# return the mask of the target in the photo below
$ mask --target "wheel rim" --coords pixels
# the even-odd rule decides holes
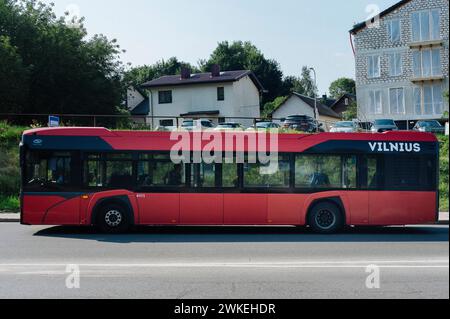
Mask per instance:
[[[105,215],[105,222],[108,226],[113,228],[117,227],[121,224],[123,219],[122,216],[121,212],[116,210],[109,210]]]
[[[317,225],[322,229],[327,230],[331,228],[335,225],[336,221],[336,217],[334,213],[332,211],[324,209],[325,210],[320,210],[316,215],[315,220]]]

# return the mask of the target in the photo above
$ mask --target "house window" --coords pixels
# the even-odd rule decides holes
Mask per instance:
[[[345,98],[344,102],[345,106],[349,106],[349,98]]]
[[[432,84],[430,85],[424,85],[420,87],[416,87],[414,90],[414,100],[415,110],[417,115],[431,115],[435,114],[438,115],[442,115],[443,111],[443,92],[441,84]]]
[[[396,43],[400,42],[401,38],[401,30],[400,21],[399,19],[395,19],[387,22],[387,27],[388,31],[389,39],[391,43]]]
[[[436,49],[418,50],[413,52],[413,67],[414,77],[420,78],[423,77],[437,76],[442,75],[440,49]]]
[[[381,59],[379,55],[374,55],[376,56],[369,56],[368,59],[368,77],[371,78],[377,78],[381,76],[381,66],[380,59]]]
[[[370,114],[382,114],[382,99],[381,95],[382,95],[380,90],[377,90],[369,92],[369,110]]]
[[[225,92],[224,87],[218,87],[217,90],[217,100],[220,101],[224,101],[225,99]]]
[[[436,10],[416,12],[412,14],[412,38],[413,42],[418,42],[434,40],[438,40],[440,37],[440,20],[439,11],[437,8]]]
[[[172,91],[160,91],[158,92],[159,100],[159,104],[171,104],[172,102]]]
[[[390,89],[389,93],[390,97],[390,108],[391,114],[403,114],[405,113],[404,94],[404,89],[402,88],[392,88],[394,89]]]
[[[391,55],[390,53],[389,60],[390,66],[389,68],[390,72],[390,76],[398,76],[402,75],[402,54],[400,53],[392,53]]]

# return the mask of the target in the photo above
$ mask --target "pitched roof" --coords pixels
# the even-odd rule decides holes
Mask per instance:
[[[331,99],[327,97],[326,100],[323,96],[320,100],[320,102],[328,107],[330,107],[336,103],[336,100],[335,99]]]
[[[399,2],[390,7],[379,14],[379,17],[382,18],[402,6],[408,3],[413,0],[403,0]],[[374,18],[371,19],[357,24],[349,31],[351,34],[355,34],[360,31],[367,27],[367,25],[374,22]]]
[[[346,93],[344,94],[331,105],[330,108],[332,108],[332,109],[337,105],[345,98],[350,98],[356,101],[357,100],[357,96],[353,94]]]
[[[182,79],[180,75],[164,76],[154,80],[145,83],[140,86],[143,88],[152,88],[168,86],[177,86],[188,85],[203,84],[218,83],[235,82],[247,76],[249,76],[255,85],[260,91],[264,91],[264,87],[253,72],[249,70],[239,70],[237,71],[229,71],[221,72],[219,76],[214,76],[210,73],[206,73],[192,74],[189,79]]]
[[[319,114],[323,116],[327,116],[339,119],[341,118],[340,115],[333,111],[332,109],[325,105],[320,102],[320,98],[318,98],[317,101],[317,106]],[[281,104],[278,107],[278,108],[273,111],[272,114],[277,110],[283,106],[291,97],[295,96],[299,98],[309,106],[314,109],[315,107],[315,99],[310,97],[305,96],[301,94],[294,92]]]
[[[150,102],[148,97],[144,97],[146,98],[134,108],[130,113],[135,116],[147,116],[150,112]]]

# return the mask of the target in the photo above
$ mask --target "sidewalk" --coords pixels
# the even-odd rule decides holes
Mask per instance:
[[[10,222],[12,223],[16,223],[20,222],[20,214],[8,213],[0,213],[0,223]],[[448,225],[449,223],[449,214],[448,212],[446,213],[440,213],[440,215],[439,222],[436,224],[444,225]]]

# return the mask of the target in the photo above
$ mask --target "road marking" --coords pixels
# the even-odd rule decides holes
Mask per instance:
[[[193,263],[186,262],[172,263],[78,263],[74,262],[64,263],[20,263],[0,264],[0,271],[5,268],[43,268],[66,267],[67,264],[76,264],[80,267],[89,268],[365,268],[369,265],[376,265],[381,268],[449,268],[449,259],[445,260],[412,260],[390,261],[349,261],[297,262],[229,262],[225,263],[215,262]]]

